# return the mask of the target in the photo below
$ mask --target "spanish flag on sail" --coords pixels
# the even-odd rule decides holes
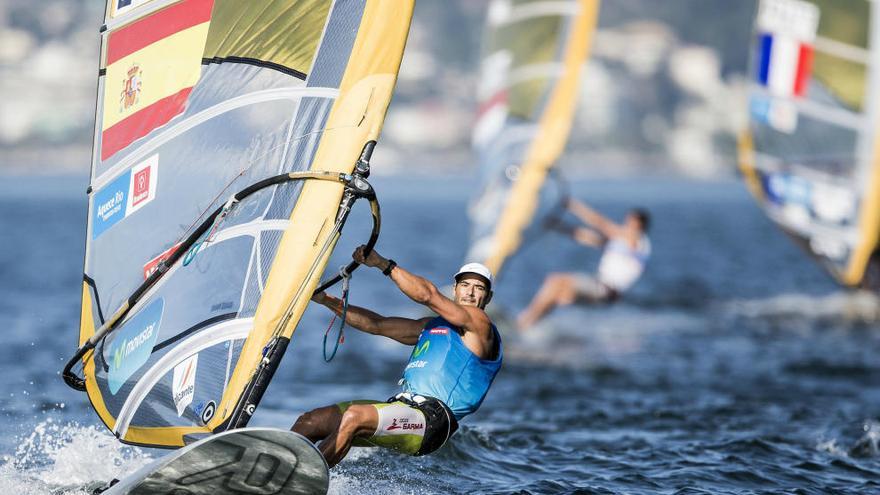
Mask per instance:
[[[101,126],[101,159],[105,160],[153,130],[167,123],[184,110],[190,93],[200,77],[202,58],[205,48],[214,0],[184,0],[138,20],[109,34],[106,48],[106,87],[103,105],[104,111]]]

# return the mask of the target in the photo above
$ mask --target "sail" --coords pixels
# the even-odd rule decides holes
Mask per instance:
[[[243,425],[253,411],[320,278],[338,236],[338,214],[346,189],[341,177],[351,174],[363,150],[377,140],[394,87],[412,13],[411,0],[109,0],[103,26],[80,330],[84,385],[94,411],[122,442],[161,447],[179,447],[217,431]],[[291,180],[306,177],[329,180]]]
[[[572,126],[582,68],[588,53],[598,16],[599,0],[492,0],[488,10],[478,96],[479,108],[473,132],[473,146],[479,161],[481,184],[478,195],[469,207],[472,225],[471,242],[466,260],[484,262],[497,276],[508,258],[519,249],[537,213],[552,203],[550,196],[560,196],[557,185],[547,180],[552,168],[562,154]]]
[[[749,126],[740,138],[740,168],[752,193],[768,216],[818,260],[840,284],[851,287],[874,285],[867,275],[875,262],[880,224],[880,165],[878,161],[878,98],[880,59],[880,11],[875,2],[867,0],[761,0],[757,11],[752,47]]]

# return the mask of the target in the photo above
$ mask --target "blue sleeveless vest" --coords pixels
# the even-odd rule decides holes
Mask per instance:
[[[502,349],[500,335],[493,324],[492,328],[498,347],[498,353],[495,360],[483,360],[471,352],[465,345],[456,327],[441,317],[436,317],[426,324],[412,353],[403,374],[403,387],[405,392],[434,397],[444,402],[458,420],[478,409],[484,398],[502,363]]]

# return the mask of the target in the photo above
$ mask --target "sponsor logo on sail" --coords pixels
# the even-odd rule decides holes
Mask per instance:
[[[212,400],[207,403],[201,413],[201,419],[203,423],[207,424],[213,417],[216,411],[216,403]]]
[[[108,371],[108,386],[111,393],[115,395],[122,387],[149,359],[158,336],[164,309],[164,302],[163,298],[158,298],[145,307],[123,325],[117,332],[107,351]]]
[[[213,312],[231,309],[235,307],[235,303],[231,301],[225,301],[218,303],[214,304],[210,307],[210,311]]]
[[[184,411],[192,402],[194,395],[195,385],[195,381],[198,359],[198,354],[195,354],[177,365],[174,369],[172,380],[172,399],[175,405],[178,416],[182,416]]]
[[[134,194],[132,196],[132,205],[135,206],[150,198],[149,197],[149,188],[151,167],[147,167],[134,174],[133,185]]]
[[[154,272],[158,270],[159,264],[164,261],[171,257],[171,256],[176,250],[180,245],[180,243],[178,243],[173,246],[159,255],[155,257],[146,263],[143,268],[143,275],[145,280],[150,277]]]
[[[158,178],[158,154],[151,156],[133,167],[118,177],[109,184],[95,193],[93,204],[92,229],[92,238],[95,239],[113,226],[149,203],[156,198]]]
[[[113,366],[117,369],[121,368],[124,359],[135,352],[146,342],[150,340],[154,333],[155,328],[155,324],[151,323],[147,328],[130,340],[124,339],[121,345],[118,346],[113,354]]]
[[[97,216],[103,221],[108,221],[111,217],[119,212],[125,204],[125,194],[121,191],[117,190],[105,201],[97,206]]]
[[[140,163],[132,167],[129,188],[128,202],[126,216],[130,215],[146,205],[156,197],[156,191],[159,160],[158,154],[151,156]]]

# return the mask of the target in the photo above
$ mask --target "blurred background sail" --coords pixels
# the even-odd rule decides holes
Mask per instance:
[[[472,137],[474,149],[479,161],[480,187],[469,209],[472,226],[470,247],[465,260],[483,262],[496,276],[501,272],[506,260],[521,247],[525,239],[541,230],[543,221],[565,201],[564,185],[547,179],[567,143],[575,112],[581,73],[595,29],[599,7],[599,0],[556,1],[534,0],[494,0],[488,9],[478,91],[479,107]]]
[[[880,165],[878,161],[878,124],[880,77],[880,11],[875,2],[864,0],[761,0],[755,18],[752,49],[749,127],[740,138],[740,168],[751,191],[768,216],[818,260],[840,284],[851,287],[862,286],[878,289],[877,264],[878,230],[880,226]]]

